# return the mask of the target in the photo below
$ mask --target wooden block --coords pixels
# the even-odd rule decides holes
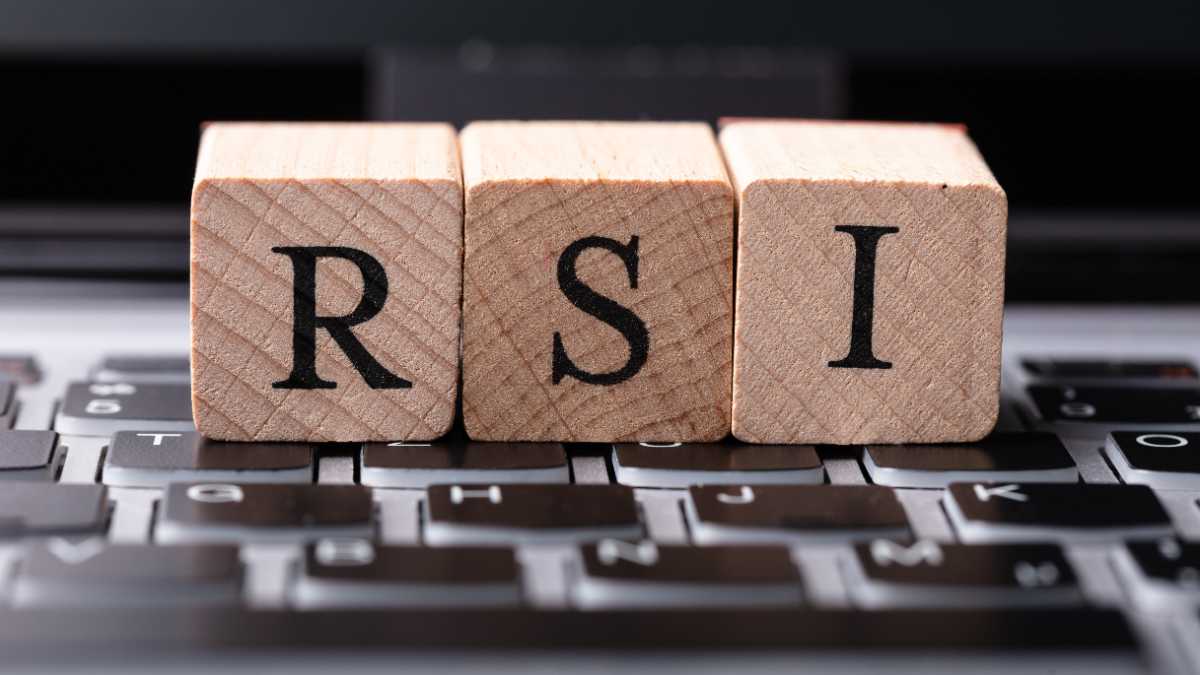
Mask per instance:
[[[493,122],[471,124],[460,134],[466,188],[463,407],[466,432],[476,440],[596,441],[712,441],[728,434],[731,389],[733,192],[712,133],[706,125],[687,123],[545,123]]]
[[[309,441],[428,440],[446,433],[454,418],[459,361],[462,230],[462,186],[454,129],[442,124],[212,124],[206,129],[201,144],[191,210],[192,387],[194,416],[198,431],[214,439],[242,441]]]
[[[852,444],[975,441],[989,432],[997,419],[1007,200],[963,128],[949,125],[776,121],[730,123],[719,136],[739,199],[738,259],[733,412],[733,434],[747,442]]]

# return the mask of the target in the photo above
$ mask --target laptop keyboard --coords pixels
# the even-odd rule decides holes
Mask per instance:
[[[1200,625],[1200,549],[1188,540],[1200,534],[1200,463],[1189,450],[1200,441],[1200,396],[1192,363],[1176,359],[1130,362],[1030,357],[1017,362],[1027,384],[1006,397],[1002,430],[976,444],[859,447],[642,444],[472,443],[458,430],[440,441],[334,445],[221,443],[200,438],[191,427],[186,359],[175,355],[101,355],[51,395],[56,404],[43,423],[20,412],[26,401],[47,396],[37,361],[0,356],[0,516],[0,646],[36,650],[52,631],[63,649],[134,638],[102,617],[137,617],[138,644],[247,647],[326,646],[495,648],[760,649],[891,655],[904,651],[1068,657],[1094,671],[1159,664],[1158,650]]]

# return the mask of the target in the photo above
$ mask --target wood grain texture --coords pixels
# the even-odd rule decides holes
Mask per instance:
[[[490,122],[470,124],[460,135],[466,191],[463,410],[467,434],[478,440],[597,441],[702,441],[719,439],[728,433],[731,395],[733,194],[711,130],[703,124]],[[574,306],[560,289],[556,270],[561,256],[572,243],[587,237],[605,237],[625,245],[639,237],[636,289],[620,256],[592,248],[578,257],[578,279],[600,294],[633,311],[645,324],[650,341],[645,364],[630,379],[606,386],[567,377],[552,383],[553,339],[559,331],[565,351],[579,368],[592,373],[614,372],[628,363],[632,349],[619,330]]]
[[[719,136],[739,199],[738,255],[733,414],[733,435],[747,442],[845,444],[974,441],[992,430],[998,410],[1007,199],[963,129],[955,126],[785,121],[728,123]],[[873,355],[891,364],[891,369],[835,368],[828,365],[847,356],[850,343],[857,239],[833,228],[846,225],[891,226],[899,231],[879,238],[876,250]]]
[[[438,124],[212,124],[204,132],[194,186],[191,217],[191,303],[193,412],[198,430],[210,438],[242,441],[295,440],[314,441],[427,440],[444,434],[453,422],[459,365],[462,232],[462,186],[456,139],[452,127]],[[271,383],[287,379],[293,363],[293,267],[290,258],[270,250],[279,246],[336,246],[356,248],[376,258],[387,274],[388,293],[381,312],[351,331],[384,368],[412,383],[411,389],[371,389],[325,329],[316,331],[316,371],[321,378],[338,383],[335,389],[277,389]],[[317,316],[343,316],[353,311],[363,294],[363,273],[348,259],[319,259],[316,277]]]

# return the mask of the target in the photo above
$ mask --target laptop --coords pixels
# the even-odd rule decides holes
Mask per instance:
[[[122,3],[103,15],[81,2],[54,16],[37,3],[12,3],[0,64],[7,95],[0,143],[0,666],[25,671],[247,672],[275,666],[293,672],[796,672],[1196,672],[1200,663],[1200,299],[1192,282],[1200,248],[1200,211],[1185,178],[1113,167],[1146,165],[1156,142],[1193,150],[1184,112],[1145,105],[1154,93],[1193,86],[1200,72],[1189,57],[1140,56],[1111,64],[1059,55],[972,50],[973,33],[945,45],[913,19],[925,52],[887,41],[866,50],[844,26],[853,16],[829,10],[830,40],[811,40],[796,27],[768,37],[741,17],[717,26],[717,3],[688,4],[682,25],[656,8],[636,30],[595,9],[523,23],[507,15],[451,21],[478,8],[416,3],[394,7],[289,4],[295,26],[279,30],[258,3],[225,32],[220,8],[156,11],[146,3]],[[221,119],[262,120],[691,119],[764,116],[964,121],[1012,198],[1000,420],[995,433],[977,443],[935,446],[750,446],[737,443],[473,443],[459,427],[432,443],[256,444],[252,452],[199,438],[191,419],[188,359],[187,197],[201,122]],[[1067,48],[1086,53],[1094,38],[1076,35]],[[950,21],[978,18],[968,9],[946,9]],[[1164,45],[1188,31],[1161,26]],[[1108,155],[1088,146],[1104,131]]]

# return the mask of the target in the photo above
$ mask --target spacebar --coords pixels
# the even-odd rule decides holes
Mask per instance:
[[[905,610],[873,611],[805,609],[785,610],[672,610],[583,612],[524,610],[370,610],[301,612],[232,610],[0,610],[0,650],[7,658],[25,650],[45,656],[46,650],[80,650],[91,658],[109,650],[127,659],[140,647],[156,652],[175,649],[327,649],[340,651],[346,648],[452,650],[560,649],[667,650],[747,650],[845,652],[859,656],[871,652],[993,652],[1055,655],[1078,654],[1136,657],[1138,646],[1124,618],[1114,610],[1072,609],[954,610]]]

